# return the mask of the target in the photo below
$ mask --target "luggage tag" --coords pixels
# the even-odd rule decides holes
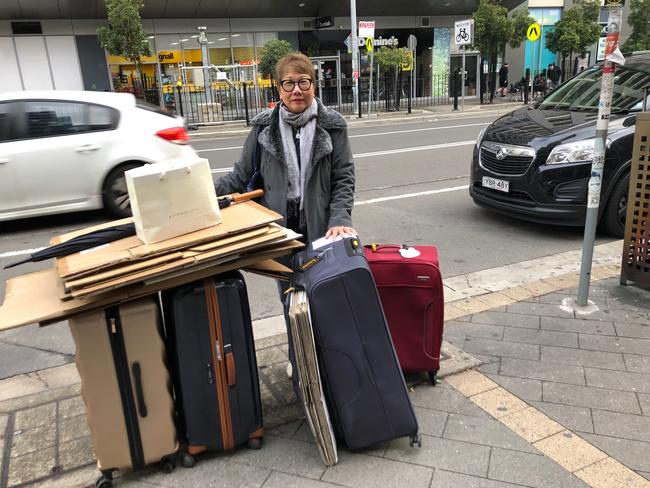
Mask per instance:
[[[400,255],[404,258],[413,258],[417,257],[421,255],[420,251],[413,247],[401,247],[399,250]]]

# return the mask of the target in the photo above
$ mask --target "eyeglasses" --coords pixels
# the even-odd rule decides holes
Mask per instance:
[[[280,84],[282,88],[285,92],[292,92],[297,84],[301,91],[305,91],[309,90],[312,84],[312,80],[309,78],[302,78],[296,82],[292,80],[281,80]]]

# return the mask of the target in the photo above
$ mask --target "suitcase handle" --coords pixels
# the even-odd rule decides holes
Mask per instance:
[[[147,407],[145,401],[142,383],[141,367],[139,362],[134,362],[132,365],[132,372],[135,386],[137,402],[138,410],[140,417],[144,418],[147,417],[148,413]]]
[[[365,246],[365,247],[370,249],[374,253],[379,252],[383,250],[407,249],[411,247],[406,244],[394,245],[390,244],[380,245],[373,243],[369,246]]]
[[[229,351],[225,353],[225,357],[226,361],[225,361],[227,381],[229,387],[236,386],[236,374],[234,354]]]

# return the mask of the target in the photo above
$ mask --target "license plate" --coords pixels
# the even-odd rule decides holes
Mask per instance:
[[[494,178],[485,176],[482,179],[482,186],[484,187],[493,189],[504,192],[509,192],[509,181]]]

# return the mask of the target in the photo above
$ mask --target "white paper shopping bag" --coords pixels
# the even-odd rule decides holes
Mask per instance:
[[[148,244],[158,242],[201,229],[219,224],[221,217],[209,164],[207,159],[197,158],[190,160],[173,160],[147,165],[130,170],[125,173],[127,186],[137,234],[138,238]]]

